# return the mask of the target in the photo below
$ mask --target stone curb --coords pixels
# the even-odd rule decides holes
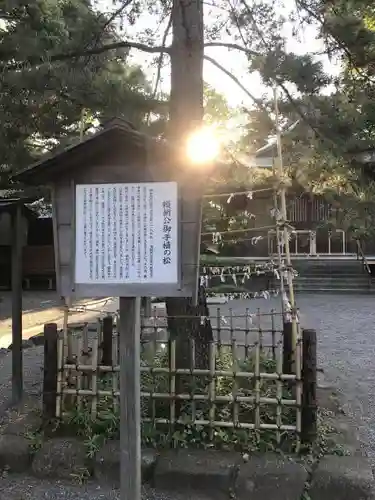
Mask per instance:
[[[374,480],[368,460],[364,457],[338,456],[326,456],[321,459],[312,474],[302,462],[279,454],[256,454],[243,456],[239,453],[210,450],[164,450],[159,453],[152,449],[143,449],[142,454],[142,480],[158,489],[176,492],[186,491],[210,494],[217,500],[225,500],[232,498],[239,500],[300,500],[308,498],[312,500],[369,500],[374,498]],[[35,454],[31,452],[29,438],[17,432],[0,436],[0,466],[12,472],[30,472],[38,478],[72,479],[86,470],[99,484],[118,488],[120,483],[120,450],[119,441],[109,441],[99,451],[94,458],[88,461],[84,444],[75,438],[53,438],[44,442],[41,447]]]
[[[275,454],[252,455],[246,462],[239,454],[214,451],[197,451],[180,450],[161,453],[156,463],[153,480],[155,487],[175,491],[184,489],[215,492],[219,495],[240,500],[297,500],[308,498],[314,500],[375,500],[375,483],[371,467],[367,458],[362,456],[344,456],[330,455],[322,458],[311,475],[303,464],[290,458]]]
[[[189,490],[203,491],[215,493],[215,498],[233,498],[240,500],[300,500],[305,489],[305,485],[308,478],[308,472],[304,465],[289,458],[274,454],[254,454],[245,461],[240,453],[222,452],[212,450],[200,451],[179,450],[161,453],[155,467],[153,486],[157,488],[176,491]]]

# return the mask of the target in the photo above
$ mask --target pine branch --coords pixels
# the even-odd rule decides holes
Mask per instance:
[[[136,42],[128,41],[121,41],[99,46],[95,46],[91,48],[86,47],[81,50],[64,53],[56,54],[46,58],[34,59],[7,64],[0,65],[0,69],[4,71],[10,71],[28,69],[45,64],[57,62],[62,62],[82,57],[86,57],[95,55],[99,55],[109,51],[121,49],[133,49],[148,53],[156,53],[161,55],[170,54],[172,48],[165,46],[165,40],[170,28],[171,21],[169,21],[168,26],[164,35],[162,46],[152,46]],[[226,48],[240,51],[250,56],[259,56],[257,52],[253,51],[234,43],[209,42],[204,45],[205,48],[216,47]]]
[[[157,68],[157,72],[154,89],[152,95],[152,99],[156,99],[158,87],[160,82],[161,76],[161,72],[165,53],[163,51],[159,56]],[[169,33],[172,26],[172,13],[169,17],[168,23],[163,35],[162,42],[162,46],[165,47],[166,45],[166,41]],[[146,121],[149,125],[150,123],[151,113],[151,109],[150,111]]]
[[[46,58],[34,59],[25,61],[21,61],[10,64],[0,65],[0,70],[7,71],[27,69],[48,63],[61,62],[92,55],[99,55],[112,50],[125,49],[134,49],[149,53],[170,53],[170,48],[161,46],[151,46],[140,43],[128,41],[121,41],[97,47],[65,53],[56,54]]]
[[[209,56],[205,55],[204,54],[204,58],[212,64],[219,69],[238,85],[249,98],[261,108],[268,113],[268,111],[261,100],[257,98],[246,89],[238,79],[238,78],[233,75],[230,71],[225,68],[219,63],[214,59]]]
[[[246,55],[256,57],[261,55],[260,53],[246,48],[240,45],[234,43],[214,42],[209,42],[204,45],[205,48],[217,47],[228,48],[226,49],[236,50],[240,51],[246,54]]]

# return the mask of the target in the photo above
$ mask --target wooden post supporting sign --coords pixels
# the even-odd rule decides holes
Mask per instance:
[[[140,404],[140,298],[120,297],[120,327],[119,331],[120,353],[120,450],[121,462],[120,466],[121,488],[121,500],[141,500],[141,429]]]

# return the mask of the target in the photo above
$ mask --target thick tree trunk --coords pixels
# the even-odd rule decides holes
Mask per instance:
[[[191,298],[182,299],[180,298],[170,298],[166,300],[168,319],[168,327],[170,336],[176,339],[176,368],[181,369],[208,369],[209,357],[209,347],[210,343],[213,339],[212,327],[209,318],[209,312],[206,299],[205,289],[201,285],[198,295],[198,304],[194,305]],[[190,376],[176,376],[176,394],[190,393],[192,389],[191,385],[193,381]],[[176,417],[179,418],[183,412],[183,404],[177,400],[176,405]],[[199,385],[204,382],[203,378],[199,378]]]
[[[203,30],[203,0],[174,0],[172,11],[173,38],[171,52],[171,83],[170,108],[169,137],[183,146],[190,132],[201,126],[203,117],[203,53],[204,49]],[[208,316],[208,310],[205,295],[205,289],[201,287],[198,294],[198,305],[193,304],[192,299],[178,298],[167,298],[167,313],[170,318],[168,324],[170,335],[176,339],[176,368],[192,368],[191,352],[191,338],[195,340],[195,367],[205,368],[208,364],[208,345],[212,338],[212,330],[209,320],[200,321],[202,316]],[[183,377],[178,377],[176,390],[185,392],[189,389],[184,385]],[[195,184],[195,190],[200,188]]]
[[[171,81],[169,134],[173,139],[183,142],[190,132],[201,125],[203,117],[203,59],[204,51],[203,28],[203,0],[173,0],[172,17],[173,37],[171,51]]]

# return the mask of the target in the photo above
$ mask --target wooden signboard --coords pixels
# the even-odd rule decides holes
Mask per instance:
[[[72,301],[77,298],[117,296],[127,297],[142,296],[184,297],[195,296],[198,283],[198,269],[201,217],[201,201],[205,173],[193,170],[187,161],[183,162],[167,144],[148,137],[131,128],[127,122],[116,119],[109,122],[94,135],[34,165],[17,175],[17,180],[30,184],[45,184],[51,187],[52,198],[57,288],[60,295]]]

